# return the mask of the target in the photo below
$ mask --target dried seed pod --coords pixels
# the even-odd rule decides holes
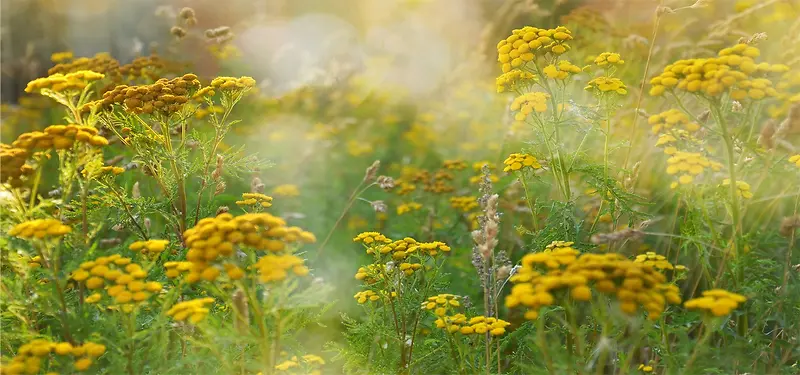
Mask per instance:
[[[174,26],[170,29],[170,33],[177,38],[180,39],[186,36],[187,34],[186,30],[178,26]]]

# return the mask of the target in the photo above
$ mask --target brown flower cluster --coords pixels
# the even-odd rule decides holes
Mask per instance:
[[[115,104],[120,105],[124,104],[126,111],[136,114],[159,114],[167,116],[180,111],[189,100],[194,92],[200,88],[200,83],[195,74],[186,74],[181,77],[174,78],[169,80],[163,78],[150,85],[129,86],[125,85],[120,85],[103,94],[103,105],[108,107]]]

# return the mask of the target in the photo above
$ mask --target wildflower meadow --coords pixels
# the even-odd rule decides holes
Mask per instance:
[[[2,0],[2,127],[0,131],[0,374],[229,374],[233,375],[362,374],[798,375],[800,369],[800,2],[796,0],[464,0],[220,1],[192,0],[92,1]]]

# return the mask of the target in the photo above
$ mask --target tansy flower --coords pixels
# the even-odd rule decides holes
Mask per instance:
[[[529,154],[521,153],[512,153],[505,159],[503,163],[505,166],[503,170],[505,172],[511,172],[520,170],[524,168],[528,167],[532,169],[539,169],[543,167],[541,165],[535,157]]]
[[[296,256],[288,254],[281,255],[267,254],[259,259],[259,260],[254,266],[259,272],[259,277],[260,281],[266,283],[276,281],[283,281],[288,277],[290,272],[297,276],[306,276],[309,272],[308,268],[304,265],[304,260]]]
[[[38,219],[20,223],[9,230],[8,235],[29,239],[33,238],[40,239],[47,237],[59,237],[71,232],[71,228],[63,224],[58,220],[54,219]]]
[[[376,292],[369,290],[365,290],[367,291],[362,291],[355,294],[354,297],[357,301],[359,304],[363,304],[367,302],[372,302],[380,300],[380,296],[375,293]]]
[[[594,59],[594,63],[599,66],[603,66],[620,65],[624,64],[624,60],[622,60],[620,54],[616,53],[607,52],[603,52]]]
[[[61,52],[56,52],[52,54],[51,55],[51,61],[54,63],[60,63],[73,58],[73,53],[70,51],[65,51]]]
[[[244,247],[272,253],[279,253],[287,249],[287,244],[298,243],[314,243],[316,239],[314,235],[297,227],[288,227],[284,220],[267,213],[248,213],[235,217],[227,212],[214,218],[207,218],[200,220],[196,226],[184,232],[184,240],[189,249],[185,256],[187,260],[192,263],[191,272],[186,280],[192,283],[202,280],[215,281],[221,273],[220,266],[231,268],[224,265],[234,261],[234,246]],[[288,262],[293,263],[293,258],[276,257],[266,259],[262,257],[257,268],[269,267],[270,262],[276,262],[283,266]],[[295,271],[298,275],[303,272],[299,266]],[[238,276],[238,272],[234,272],[234,276]],[[267,278],[273,277],[271,273]]]
[[[758,100],[767,97],[778,96],[778,91],[772,87],[772,81],[761,76],[772,73],[784,73],[789,71],[789,67],[782,64],[757,63],[753,60],[760,55],[759,48],[741,43],[731,47],[720,50],[717,57],[679,60],[665,67],[662,73],[650,80],[651,86],[650,95],[655,96],[661,95],[668,90],[684,90],[688,92],[709,97],[717,97],[728,91],[733,100],[743,100],[747,99]]]
[[[688,116],[684,113],[676,109],[670,109],[670,110],[648,117],[648,122],[654,135],[664,130],[670,130],[679,125],[689,132],[695,132],[700,129],[700,125],[690,121]]]
[[[582,71],[580,67],[572,64],[569,61],[563,60],[558,61],[558,66],[551,64],[543,68],[543,72],[545,76],[554,79],[563,80],[567,78],[570,74],[574,74],[579,73]]]
[[[718,171],[722,169],[722,164],[711,161],[699,153],[694,153],[678,151],[667,160],[668,166],[666,172],[671,175],[680,174],[678,182],[674,182],[671,186],[673,189],[678,187],[678,183],[685,185],[694,182],[694,177],[702,173],[706,168],[710,168],[714,171]]]
[[[286,184],[277,186],[273,190],[273,195],[277,196],[290,197],[295,197],[300,195],[299,189],[296,185],[290,184]]]
[[[536,81],[536,76],[529,72],[524,71],[517,69],[515,69],[502,74],[496,78],[496,89],[497,93],[500,93],[508,91],[520,91],[531,87]]]
[[[641,305],[651,320],[656,319],[663,313],[667,303],[681,303],[677,287],[671,284],[666,284],[666,277],[651,266],[632,261],[617,253],[593,254],[587,253],[581,254],[571,247],[572,242],[554,241],[545,252],[528,254],[523,257],[521,269],[509,279],[514,285],[505,301],[506,306],[510,308],[521,306],[528,308],[525,314],[526,319],[538,319],[540,307],[555,305],[560,302],[556,299],[559,290],[568,290],[569,298],[576,301],[589,301],[595,292],[615,296],[619,301],[619,307],[625,314],[634,314]]]
[[[588,82],[584,89],[589,91],[594,90],[596,94],[601,94],[611,92],[621,95],[627,95],[627,88],[625,84],[618,78],[612,77],[601,76],[593,79]]]
[[[798,167],[800,167],[800,154],[796,154],[798,155],[794,155],[788,158],[788,162],[791,163],[795,164]]]
[[[373,243],[375,244],[386,243],[390,243],[393,241],[382,234],[378,232],[364,232],[357,235],[354,239],[353,237],[353,242],[360,242],[370,247]]]
[[[745,199],[749,199],[753,197],[753,193],[750,190],[751,188],[749,184],[743,181],[737,180],[736,183],[737,187],[736,191],[738,196]],[[727,187],[731,185],[730,179],[724,179],[722,185]]]
[[[500,336],[506,333],[505,327],[511,324],[506,321],[492,317],[476,316],[469,319],[467,323],[461,327],[460,326],[459,332],[466,335],[473,334],[478,334],[480,335],[488,333],[493,336]]]
[[[536,54],[542,54],[550,52],[557,55],[562,54],[569,50],[569,46],[566,42],[573,39],[570,30],[563,26],[560,26],[554,29],[541,29],[529,26],[526,26],[521,29],[517,29],[513,30],[511,35],[497,44],[498,60],[504,73],[511,71],[514,68],[519,67],[530,61],[534,60]]]
[[[467,164],[462,160],[445,160],[443,163],[443,167],[444,169],[455,170],[462,170],[466,168],[467,168]]]
[[[638,370],[639,370],[646,373],[650,373],[654,370],[652,366],[643,364],[641,364],[638,366]]]
[[[412,211],[416,211],[422,208],[422,205],[418,203],[414,202],[407,202],[409,203],[405,203],[398,205],[397,210],[397,214],[400,215],[411,212]]]
[[[102,79],[106,75],[88,70],[83,70],[75,72],[64,74],[59,73],[53,74],[47,77],[35,79],[27,84],[25,91],[29,93],[35,92],[39,92],[43,90],[49,90],[58,93],[63,92],[69,94],[79,94],[85,87],[93,82]]]
[[[454,308],[461,306],[459,299],[463,297],[451,294],[439,294],[439,295],[428,297],[426,301],[422,303],[421,308],[425,310],[430,310],[434,312],[434,314],[440,317],[445,316],[448,310]]]
[[[145,241],[137,241],[133,243],[128,248],[133,251],[140,251],[143,253],[157,254],[163,252],[168,244],[170,240],[149,240]]]
[[[657,269],[664,270],[686,270],[686,266],[679,265],[675,266],[667,260],[665,256],[657,254],[654,252],[646,252],[645,254],[641,254],[636,256],[634,262],[652,266]]]
[[[511,111],[516,111],[515,118],[516,121],[524,121],[527,116],[533,112],[542,113],[547,110],[547,105],[546,103],[550,95],[542,92],[532,92],[521,95],[515,98],[510,107]]]
[[[457,210],[465,213],[473,210],[479,207],[479,204],[476,196],[461,196],[457,197],[450,197],[450,206]]]
[[[269,196],[263,194],[257,193],[242,193],[242,200],[236,201],[235,204],[242,206],[247,206],[258,205],[265,208],[271,207],[272,205],[273,198]]]
[[[719,317],[727,315],[741,304],[745,302],[746,298],[742,295],[730,292],[720,289],[713,289],[702,292],[702,297],[691,299],[684,303],[684,307],[691,310],[702,310],[711,314],[714,316]]]
[[[203,320],[208,314],[210,310],[205,306],[214,302],[214,298],[206,297],[175,303],[166,313],[167,315],[172,317],[178,321],[183,321],[188,319],[189,322],[196,324]]]

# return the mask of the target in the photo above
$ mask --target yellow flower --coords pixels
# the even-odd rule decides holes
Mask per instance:
[[[738,196],[745,199],[749,199],[753,197],[753,194],[750,190],[751,188],[749,184],[741,180],[737,180],[736,183],[737,187],[736,192]],[[731,182],[730,179],[724,179],[722,185],[723,186],[730,186]]]
[[[711,161],[701,154],[688,152],[676,151],[667,161],[668,166],[666,170],[667,174],[674,175],[679,175],[679,180],[671,185],[672,188],[677,188],[679,182],[682,186],[693,182],[695,177],[703,172],[706,168],[710,168],[714,171],[718,171],[722,169],[722,164],[717,162]]]
[[[304,265],[304,260],[296,256],[288,254],[281,255],[267,254],[261,258],[254,266],[259,272],[259,277],[260,281],[265,283],[275,281],[283,281],[288,277],[290,271],[297,276],[306,276],[309,272],[308,268]]]
[[[32,239],[30,238],[42,239],[46,237],[59,237],[71,232],[71,228],[63,224],[58,220],[54,219],[38,219],[34,220],[23,222],[13,227],[8,233],[9,235],[23,238]]]
[[[277,186],[273,189],[273,194],[277,196],[290,197],[295,197],[301,195],[297,186],[292,184],[285,184]]]
[[[624,64],[624,60],[622,60],[620,54],[616,53],[607,52],[603,52],[594,59],[594,63],[599,66],[621,65]]]
[[[163,252],[168,244],[170,240],[149,240],[145,241],[137,241],[133,243],[128,248],[133,251],[140,251],[143,253],[157,254]]]
[[[563,80],[567,78],[571,74],[581,73],[581,68],[577,66],[572,64],[569,61],[563,60],[558,61],[558,66],[551,64],[543,68],[543,73],[548,77],[554,79]]]
[[[192,324],[196,324],[203,320],[208,314],[210,310],[205,306],[214,302],[214,298],[206,297],[181,302],[174,304],[166,313],[167,315],[172,317],[178,321],[183,321],[188,319]]]
[[[476,196],[461,196],[457,197],[450,197],[450,206],[457,210],[465,213],[473,210],[479,207],[479,204]]]
[[[496,89],[497,93],[509,91],[523,90],[532,86],[532,84],[536,82],[536,77],[531,73],[519,70],[520,69],[515,69],[502,74],[496,78]]]
[[[263,194],[257,193],[242,193],[242,200],[234,202],[238,205],[243,206],[251,206],[258,205],[264,208],[268,208],[272,206],[273,197],[268,196]]]
[[[535,59],[535,54],[544,54],[550,52],[557,55],[562,54],[569,50],[569,46],[566,41],[573,39],[570,30],[565,27],[561,26],[554,29],[541,29],[529,26],[526,26],[521,29],[517,29],[513,30],[511,35],[497,44],[498,60],[504,73],[510,72],[514,68],[520,67]]]
[[[788,162],[794,164],[798,167],[800,167],[800,154],[796,154],[798,155],[794,155],[788,158]]]
[[[719,317],[727,315],[747,300],[744,296],[721,289],[713,289],[702,292],[702,297],[691,299],[684,303],[684,307],[691,310],[701,310],[714,316]]]
[[[627,87],[619,78],[602,76],[593,79],[588,82],[584,90],[595,90],[595,94],[603,94],[608,92],[612,92],[621,95],[627,94]]]
[[[414,202],[407,202],[409,203],[405,203],[398,205],[397,210],[397,214],[400,215],[421,209],[422,205],[418,203]]]
[[[515,98],[510,107],[511,110],[516,112],[515,117],[515,121],[524,121],[527,116],[533,112],[542,113],[547,110],[547,101],[550,95],[542,92],[532,92],[521,95]]]
[[[521,153],[512,153],[505,159],[503,163],[505,166],[503,172],[511,172],[520,170],[524,168],[528,167],[532,169],[539,169],[543,167],[541,165],[535,157],[529,154]]]

